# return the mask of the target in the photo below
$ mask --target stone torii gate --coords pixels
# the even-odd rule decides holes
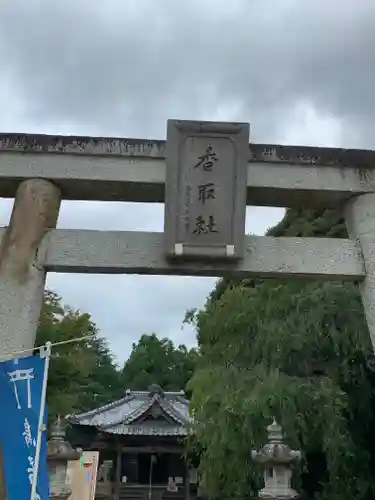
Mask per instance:
[[[201,122],[181,122],[169,121],[167,141],[17,134],[0,134],[0,197],[15,198],[9,226],[0,229],[0,358],[8,357],[11,352],[33,348],[47,272],[121,274],[218,276],[319,280],[343,280],[360,282],[363,305],[373,346],[375,342],[375,151],[368,151],[255,144],[248,144],[248,125]],[[123,201],[134,202],[164,202],[167,197],[165,223],[166,233],[55,229],[61,200]],[[244,236],[245,203],[253,206],[342,208],[345,214],[350,239]],[[216,179],[220,203],[216,207],[217,227],[225,233],[224,240],[217,236],[213,221],[202,234],[206,239],[203,246],[196,245],[197,230],[189,230],[189,216],[203,220],[192,197],[194,184],[202,189],[202,177],[217,167],[221,172]],[[211,181],[205,183],[205,199],[214,198]]]

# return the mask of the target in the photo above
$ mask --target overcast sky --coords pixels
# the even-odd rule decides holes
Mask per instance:
[[[105,0],[0,0],[0,131],[133,137],[164,139],[167,118],[240,121],[250,122],[252,142],[375,148],[375,1],[369,0]],[[187,308],[202,306],[214,283],[213,279],[168,277],[49,275],[48,286],[57,291],[69,305],[89,313],[109,342],[119,362],[123,362],[142,333],[153,331],[178,343],[195,344],[195,332],[180,327]],[[63,203],[58,227],[163,231],[163,206],[138,204]],[[247,216],[247,231],[260,234],[280,220],[284,211],[272,208],[249,208]],[[11,208],[11,201],[0,200],[0,225],[7,224]]]

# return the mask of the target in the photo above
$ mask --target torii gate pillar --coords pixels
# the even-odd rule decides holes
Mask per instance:
[[[348,203],[346,209],[346,219],[347,227],[350,238],[358,242],[362,251],[365,270],[365,277],[359,285],[364,309],[372,345],[375,352],[375,194],[370,193],[355,198]]]
[[[53,183],[42,179],[31,179],[21,182],[17,190],[10,222],[4,233],[0,246],[0,359],[10,358],[12,352],[34,348],[37,325],[42,305],[46,273],[43,267],[36,264],[38,248],[43,237],[49,229],[56,227],[61,198],[60,191]]]

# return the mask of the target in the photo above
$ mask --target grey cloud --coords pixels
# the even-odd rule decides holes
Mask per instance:
[[[233,0],[229,2],[214,0],[179,2],[172,0],[126,0],[111,0],[105,4],[99,0],[34,1],[15,0],[2,7],[0,23],[2,60],[10,82],[26,102],[26,111],[29,117],[37,116],[40,123],[51,125],[67,121],[98,133],[129,134],[163,136],[166,119],[170,117],[211,118],[222,107],[232,103],[234,118],[252,121],[254,140],[276,140],[284,119],[298,102],[310,102],[321,114],[330,114],[345,122],[346,126],[366,132],[364,121],[374,120],[375,102],[373,98],[375,33],[373,29],[375,18],[375,4],[370,0],[355,2],[348,0],[306,0],[302,2],[295,0]],[[372,134],[366,134],[361,142],[372,141]]]
[[[375,3],[371,0],[201,0],[179,1],[175,0],[3,0],[0,4],[0,54],[2,63],[0,78],[0,129],[7,131],[138,137],[164,137],[167,118],[178,118],[251,121],[253,142],[297,142],[353,147],[374,147],[375,100],[373,96],[375,77],[374,51],[375,43]],[[201,306],[215,280],[201,279],[124,276],[80,276],[50,275],[47,282],[72,306],[90,312],[121,362],[126,358],[132,343],[145,331],[153,331],[179,342],[194,343],[194,332],[190,329],[180,330],[185,309]],[[58,227],[163,231],[163,206],[83,203],[63,203]],[[282,217],[282,210],[253,208],[248,211],[247,231],[260,234]],[[7,224],[11,208],[10,200],[0,202],[0,223]]]

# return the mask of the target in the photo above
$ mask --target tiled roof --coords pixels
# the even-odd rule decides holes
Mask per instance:
[[[118,400],[93,410],[83,413],[68,416],[68,420],[75,425],[93,426],[105,432],[113,434],[136,435],[181,436],[189,434],[188,428],[192,421],[188,409],[189,402],[184,396],[184,392],[164,392],[157,388],[153,387],[148,391],[133,391],[127,390],[125,396]],[[137,422],[146,412],[154,407],[159,408],[166,418],[162,419],[149,420]]]

